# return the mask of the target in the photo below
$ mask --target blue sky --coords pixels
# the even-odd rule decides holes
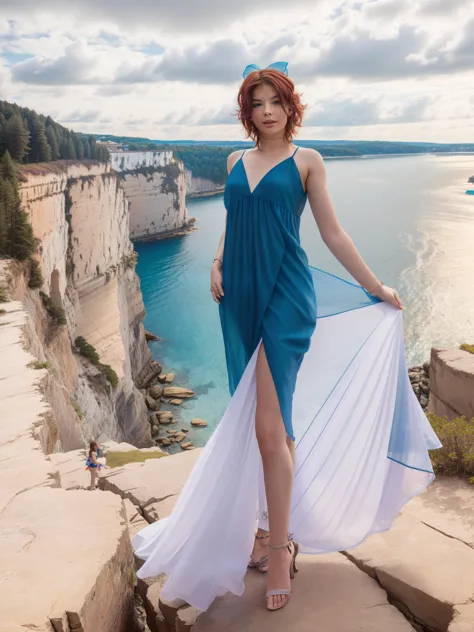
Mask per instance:
[[[236,95],[243,68],[250,62],[264,66],[276,60],[289,61],[289,72],[308,106],[301,138],[416,140],[466,142],[474,139],[474,3],[470,0],[367,0],[360,2],[333,0],[173,0],[133,0],[75,0],[74,4],[58,0],[2,0],[0,11],[0,97],[38,110],[77,130],[143,136],[152,138],[241,139],[243,135],[234,117]]]

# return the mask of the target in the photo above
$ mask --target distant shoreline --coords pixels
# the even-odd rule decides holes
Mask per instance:
[[[439,156],[465,156],[474,155],[474,152],[464,152],[454,151],[452,152],[427,152],[411,153],[366,154],[355,156],[323,156],[323,160],[355,160],[381,158],[410,157],[416,157],[428,155]],[[224,193],[225,186],[220,187],[220,188],[209,191],[197,192],[185,195],[187,200],[211,197]]]

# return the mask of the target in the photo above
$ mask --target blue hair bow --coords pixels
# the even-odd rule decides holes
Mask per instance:
[[[277,70],[288,76],[288,62],[283,62],[275,62],[266,67],[269,69]],[[252,72],[261,70],[261,68],[254,64],[249,64],[243,72],[243,78],[245,78]]]

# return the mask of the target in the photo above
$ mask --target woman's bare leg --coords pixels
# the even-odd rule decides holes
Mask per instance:
[[[270,533],[270,545],[284,545],[288,537],[290,506],[294,472],[292,449],[289,448],[277,394],[264,349],[263,343],[259,351],[256,370],[257,390],[256,433],[263,464]],[[287,549],[277,550],[270,549],[267,590],[290,589],[289,569],[290,555]],[[269,605],[276,608],[284,604],[288,597],[279,595],[269,598]]]
[[[268,548],[269,540],[267,536],[269,532],[259,527],[256,535],[260,537],[256,537],[254,541],[254,545],[251,556],[254,561],[257,562],[263,558],[268,555]],[[287,436],[287,445],[289,450],[292,457],[293,464],[294,468],[296,459],[295,454],[295,445],[294,441]],[[263,568],[262,567],[262,571],[265,572]]]
[[[91,491],[95,490],[96,484],[97,475],[97,471],[96,469],[92,469],[90,470],[91,478],[90,489]]]

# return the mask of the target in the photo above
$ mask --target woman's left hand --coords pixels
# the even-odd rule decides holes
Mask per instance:
[[[391,304],[395,307],[399,309],[403,309],[403,304],[399,296],[397,291],[387,286],[382,285],[373,295],[382,300]]]

